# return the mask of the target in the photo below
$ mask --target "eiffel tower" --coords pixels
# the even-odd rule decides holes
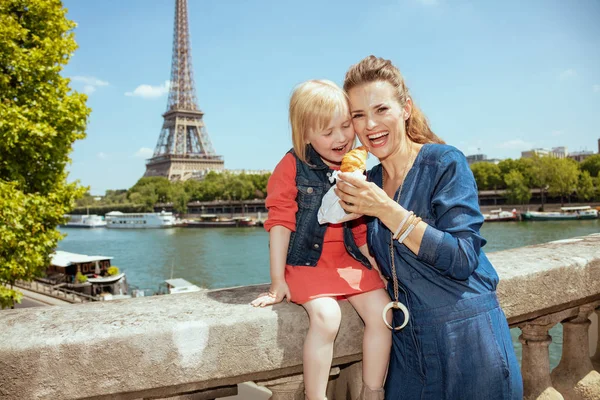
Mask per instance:
[[[192,63],[189,28],[188,23],[187,0],[175,0],[175,14],[173,48],[170,87],[167,107],[167,111],[162,115],[164,120],[161,132],[152,157],[146,161],[145,177],[156,176],[163,176],[172,181],[179,180],[183,181],[193,178],[201,178],[208,170],[224,170],[224,161],[222,156],[216,155],[203,120],[204,113],[198,107],[192,68]]]

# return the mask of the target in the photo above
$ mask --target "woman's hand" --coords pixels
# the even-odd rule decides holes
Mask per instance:
[[[285,280],[280,280],[282,281],[272,282],[270,287],[269,292],[260,294],[255,300],[251,302],[251,305],[255,307],[263,307],[279,303],[286,297],[288,304],[291,300],[291,296],[289,288]]]
[[[374,183],[361,180],[347,173],[340,173],[335,192],[340,199],[340,203],[343,209],[348,212],[371,216],[378,217],[386,210],[386,206],[390,204],[390,199],[386,193]]]

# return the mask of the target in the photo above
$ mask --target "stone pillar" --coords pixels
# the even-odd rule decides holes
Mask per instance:
[[[595,370],[600,372],[600,308],[595,310],[596,315],[597,319],[597,328],[595,333],[596,335],[596,349],[595,353],[592,357],[591,360]],[[599,142],[600,144],[600,139]]]
[[[304,392],[303,375],[300,374],[277,379],[269,381],[257,382],[258,385],[268,388],[273,393],[269,400],[305,400]]]
[[[362,388],[362,360],[348,365],[342,368],[341,369],[339,378],[335,382],[335,388],[333,396],[330,398],[328,397],[329,400],[338,400],[357,399]]]
[[[551,342],[551,338],[547,331],[556,323],[548,322],[547,318],[543,317],[521,326],[522,333],[518,340],[522,343],[522,354],[521,371],[523,379],[525,400],[564,400],[563,396],[555,389],[552,386],[552,382],[550,378],[549,345]]]
[[[596,304],[580,306],[578,315],[570,319],[563,321],[563,348],[561,360],[559,364],[554,370],[551,375],[553,384],[563,395],[566,400],[595,400],[600,399],[600,373],[594,370],[589,355],[589,327],[591,323],[589,316],[594,310]]]

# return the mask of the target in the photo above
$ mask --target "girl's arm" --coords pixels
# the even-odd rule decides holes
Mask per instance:
[[[270,264],[271,285],[268,293],[263,293],[255,300],[251,304],[255,306],[264,306],[274,304],[282,301],[284,297],[291,302],[291,295],[285,280],[285,270],[287,255],[291,234],[296,225],[295,216],[298,210],[298,205],[296,201],[297,193],[296,180],[296,161],[293,155],[288,153],[275,168],[267,184],[267,192],[266,207],[269,211],[269,215],[264,227],[269,232]]]
[[[386,283],[387,283],[387,281],[382,274],[381,271],[378,266],[376,261],[371,255],[368,249],[368,246],[365,242],[365,244],[359,247],[360,252],[368,259],[372,267],[378,272],[381,279]]]
[[[291,230],[281,225],[276,225],[271,228],[269,232],[270,264],[271,285],[268,293],[263,293],[250,304],[256,307],[263,307],[281,302],[285,297],[289,303],[291,300],[291,295],[287,284],[285,280],[285,270],[288,247],[290,240]]]
[[[275,303],[281,302],[285,296],[290,303],[291,295],[285,280],[285,270],[287,254],[290,240],[291,232],[289,229],[283,226],[275,226],[269,231],[270,247],[270,266],[271,284],[270,293],[275,295]]]

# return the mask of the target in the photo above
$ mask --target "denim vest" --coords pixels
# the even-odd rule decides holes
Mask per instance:
[[[315,266],[321,255],[324,238],[328,224],[319,225],[317,217],[322,199],[332,185],[329,181],[330,170],[310,144],[307,148],[307,156],[308,164],[298,159],[293,150],[288,151],[296,158],[296,184],[298,191],[297,198],[298,210],[296,216],[296,231],[291,233],[290,242],[288,249],[286,264],[296,266]],[[359,250],[348,222],[345,222],[343,228],[344,243],[349,254],[366,267],[370,269],[371,265],[369,261]]]

